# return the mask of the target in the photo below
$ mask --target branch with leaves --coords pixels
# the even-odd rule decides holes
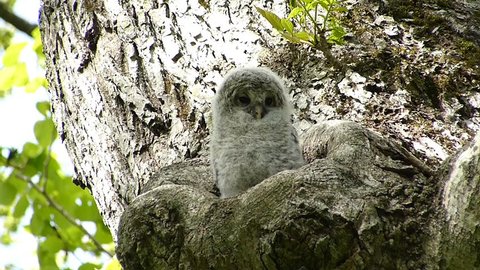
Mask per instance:
[[[38,238],[38,252],[39,264],[42,269],[58,269],[56,255],[63,250],[65,258],[79,248],[97,256],[103,253],[113,257],[113,248],[111,235],[104,225],[91,195],[85,190],[73,185],[71,177],[63,175],[54,154],[51,150],[52,143],[56,140],[57,135],[50,113],[50,107],[48,102],[38,102],[37,109],[46,117],[35,124],[34,133],[38,143],[27,142],[21,150],[0,148],[0,216],[4,216],[6,222],[5,226],[6,230],[0,236],[3,244],[9,244],[10,233],[17,231],[30,206],[32,215],[25,228],[32,234]],[[84,227],[85,222],[93,222],[95,231],[91,232]],[[102,266],[95,264],[97,268]]]
[[[340,0],[289,0],[289,6],[291,11],[287,18],[281,18],[273,12],[257,7],[257,10],[284,38],[293,43],[302,43],[307,44],[313,48],[322,51],[328,62],[338,69],[344,70],[344,65],[337,60],[330,51],[330,44],[343,44],[346,32],[335,15],[349,11],[342,6]]]
[[[60,214],[71,224],[85,234],[92,242],[97,249],[97,252],[102,252],[107,254],[108,256],[112,257],[115,255],[110,251],[106,250],[95,238],[91,233],[90,233],[80,224],[62,207],[51,198],[44,188],[42,188],[36,184],[29,178],[18,173],[14,175],[19,179],[20,179],[26,182],[35,190],[44,197],[50,207],[54,209]]]

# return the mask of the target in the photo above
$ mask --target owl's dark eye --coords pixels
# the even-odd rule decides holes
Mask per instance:
[[[251,101],[249,97],[247,96],[238,96],[237,99],[238,103],[243,106],[247,106],[249,105]]]
[[[265,105],[268,106],[273,106],[274,104],[274,99],[272,97],[269,97],[265,98]]]

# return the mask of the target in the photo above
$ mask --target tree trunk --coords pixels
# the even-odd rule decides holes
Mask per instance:
[[[478,2],[473,1],[347,1],[348,14],[342,19],[350,34],[346,45],[332,47],[332,54],[347,65],[345,74],[328,67],[322,54],[304,46],[285,43],[255,11],[255,5],[286,15],[288,11],[285,1],[109,1],[43,0],[41,12],[41,26],[54,119],[76,167],[76,183],[90,189],[107,224],[116,239],[119,258],[126,269],[327,269],[335,268],[382,269],[471,269],[480,267],[479,206],[479,136],[472,140],[480,127],[480,63]],[[238,197],[221,201],[215,194],[208,163],[210,102],[223,75],[233,66],[266,65],[286,79],[296,110],[295,124],[304,139],[305,156],[310,163],[298,170],[278,173]],[[361,126],[370,127],[391,139],[385,139]],[[340,121],[322,121],[339,118],[353,120],[362,124]],[[418,155],[427,165],[413,156],[406,149]],[[467,145],[458,155],[452,155],[463,146]],[[432,168],[442,164],[436,174]]]

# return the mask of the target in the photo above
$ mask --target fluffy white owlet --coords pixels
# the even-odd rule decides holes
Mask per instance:
[[[280,78],[270,70],[263,68],[244,68],[231,71],[225,78],[217,92],[212,105],[213,115],[213,127],[211,141],[211,160],[214,177],[222,198],[234,196],[259,183],[270,176],[284,170],[296,169],[303,165],[304,161],[298,142],[296,132],[291,123],[292,112],[285,88]]]

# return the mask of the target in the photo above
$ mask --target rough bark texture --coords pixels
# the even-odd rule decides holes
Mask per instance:
[[[125,212],[120,225],[117,255],[126,269],[476,269],[480,261],[478,246],[480,242],[479,231],[478,201],[480,197],[479,181],[480,137],[441,175],[433,175],[429,178],[420,172],[426,168],[412,164],[422,164],[396,144],[352,122],[342,121],[327,121],[312,128],[305,137],[305,154],[312,162],[298,170],[282,172],[266,180],[240,196],[230,199],[220,199],[211,192],[211,182],[199,183],[190,177],[192,169],[203,179],[210,179],[208,164],[197,161],[165,167],[144,193],[135,199]],[[452,198],[454,194],[465,194],[465,196]]]
[[[388,268],[404,268],[408,265],[424,264],[421,259],[422,250],[418,243],[423,242],[425,233],[421,228],[428,228],[429,203],[421,200],[434,195],[433,187],[425,188],[427,181],[413,166],[398,159],[402,155],[394,149],[389,149],[391,156],[383,154],[385,141],[350,122],[328,122],[318,127],[306,140],[315,140],[315,147],[309,147],[309,156],[317,155],[323,157],[296,171],[283,172],[266,180],[246,193],[234,199],[222,200],[202,189],[176,184],[174,180],[153,189],[136,198],[123,216],[120,229],[118,253],[126,269],[172,269],[178,266],[182,269],[303,269],[348,269],[381,266]],[[148,259],[152,254],[138,251],[155,250],[154,260]],[[178,171],[167,166],[164,171]],[[138,215],[138,211],[148,211],[143,215]],[[177,206],[176,201],[187,202]]]
[[[42,4],[41,17],[42,36],[47,58],[47,69],[52,97],[52,108],[59,133],[66,144],[77,170],[77,183],[87,187],[92,191],[108,226],[115,236],[119,218],[125,206],[138,194],[139,190],[156,170],[173,162],[195,157],[202,153],[206,153],[210,104],[216,83],[221,79],[221,73],[236,65],[255,64],[256,54],[263,48],[253,30],[260,28],[247,13],[247,3],[232,1],[228,4],[221,1],[206,3],[202,6],[196,1],[177,1],[173,4],[160,1],[111,1],[97,2],[72,0],[62,2],[46,0]],[[247,29],[250,24],[256,25],[251,31]],[[242,15],[232,18],[232,14]]]
[[[444,164],[443,168],[444,172],[448,171],[441,180],[442,190],[439,207],[442,210],[437,213],[440,217],[439,223],[444,226],[433,223],[432,235],[436,235],[436,239],[440,239],[438,243],[434,240],[432,241],[434,247],[440,246],[437,256],[437,260],[448,269],[480,269],[480,208],[479,204],[480,200],[480,134],[477,135],[473,142],[459,154],[454,157],[451,161]]]
[[[273,269],[311,269],[341,267],[400,269],[473,267],[479,268],[479,219],[478,139],[461,154],[445,160],[472,140],[480,128],[479,7],[477,1],[403,1],[349,0],[344,3],[349,10],[342,20],[350,33],[346,46],[332,46],[332,54],[347,65],[345,74],[328,67],[322,54],[307,47],[285,43],[254,10],[255,4],[282,14],[288,14],[286,1],[126,1],[43,0],[41,12],[41,27],[55,123],[76,167],[76,182],[92,191],[106,223],[116,238],[120,218],[126,207],[118,237],[119,258],[127,268],[138,269],[151,267],[204,269],[209,267],[231,269],[246,267]],[[217,200],[208,167],[208,150],[210,119],[210,101],[222,76],[233,66],[266,65],[285,78],[296,110],[295,125],[301,134],[316,123],[332,119],[353,120],[399,142],[407,149],[350,123],[328,122],[304,135],[306,156],[312,162],[298,171],[279,173],[236,199]],[[427,179],[435,167],[444,162],[439,173]],[[418,154],[428,167],[412,156],[406,149]]]

